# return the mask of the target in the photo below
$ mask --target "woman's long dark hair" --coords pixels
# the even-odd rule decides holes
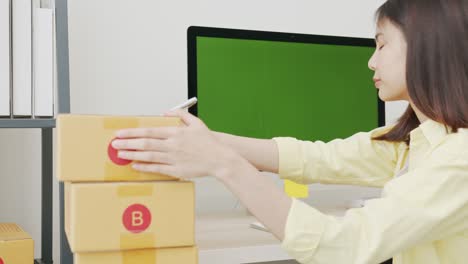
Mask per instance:
[[[376,12],[377,24],[385,20],[390,22],[402,31],[407,43],[406,78],[409,96],[416,107],[429,118],[452,128],[453,132],[457,132],[458,128],[468,128],[468,0],[388,0]],[[410,131],[417,127],[420,123],[410,104],[406,111],[399,119],[396,125],[384,135],[373,138],[377,140],[398,141],[404,141],[408,143]]]

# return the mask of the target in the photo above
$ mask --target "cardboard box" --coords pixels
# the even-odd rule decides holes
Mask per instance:
[[[17,225],[13,223],[0,223],[0,264],[32,264],[34,261],[34,244],[32,239],[29,234],[24,231]]]
[[[85,253],[78,253],[74,254],[74,264],[198,264],[198,251],[196,247],[178,247],[176,248],[167,248],[157,249],[141,250],[129,251],[107,252]]]
[[[168,247],[194,246],[194,219],[195,215],[194,192],[194,183],[190,181],[158,181],[156,182],[77,183],[65,183],[65,229],[72,252],[77,253],[88,252],[145,249]]]
[[[115,138],[115,131],[126,128],[149,127],[179,126],[183,123],[179,118],[171,117],[157,117],[103,116],[63,114],[57,117],[57,176],[60,181],[83,182],[124,181],[170,180],[179,180],[176,178],[160,174],[139,172],[131,168],[130,161],[120,159],[116,156],[117,152],[110,144]]]

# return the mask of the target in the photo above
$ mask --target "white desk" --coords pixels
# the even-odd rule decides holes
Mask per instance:
[[[196,233],[196,243],[199,249],[199,264],[235,264],[287,260],[292,259],[281,249],[279,240],[269,233],[251,228],[250,224],[257,221],[255,217],[238,212],[231,213],[207,214],[197,216],[195,221]],[[323,212],[329,214],[340,216],[344,214],[346,208],[317,208]]]

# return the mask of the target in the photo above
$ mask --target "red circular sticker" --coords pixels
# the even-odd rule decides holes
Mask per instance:
[[[130,160],[122,159],[118,157],[118,150],[116,149],[112,146],[112,142],[119,138],[115,138],[109,143],[108,148],[108,156],[112,162],[118,165],[120,165],[122,166],[130,164],[132,161]],[[2,264],[1,262],[0,264]]]
[[[151,213],[145,205],[139,204],[133,204],[126,209],[123,214],[123,224],[127,230],[133,233],[139,233],[145,231],[150,225],[152,220]]]

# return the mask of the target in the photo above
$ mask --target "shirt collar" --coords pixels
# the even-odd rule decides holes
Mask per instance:
[[[410,132],[410,137],[411,141],[418,141],[423,138],[429,142],[432,146],[436,145],[441,142],[441,141],[446,135],[450,133],[451,129],[450,127],[443,124],[430,119],[428,119],[422,123],[416,128]]]

